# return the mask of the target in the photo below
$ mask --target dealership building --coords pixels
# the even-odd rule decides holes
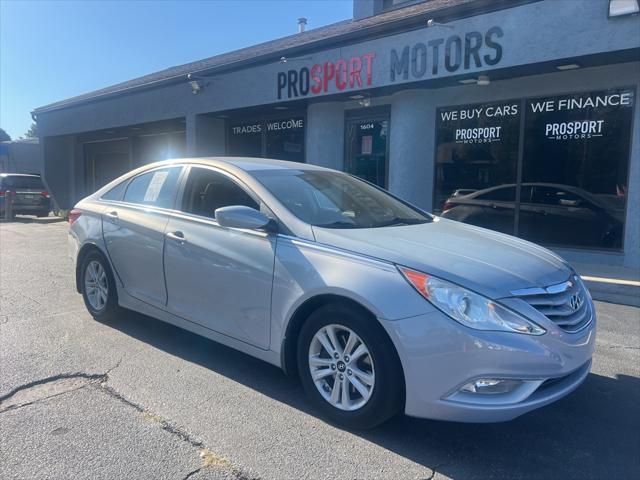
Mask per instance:
[[[46,184],[62,209],[134,167],[165,158],[203,156],[253,156],[311,163],[349,172],[376,184],[436,214],[502,231],[548,246],[572,261],[640,268],[640,113],[636,104],[640,77],[640,19],[637,0],[354,0],[353,19],[305,31],[303,18],[297,34],[161,71],[36,109]]]

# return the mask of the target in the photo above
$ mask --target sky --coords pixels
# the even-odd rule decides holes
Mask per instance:
[[[30,112],[37,107],[166,68],[296,33],[298,17],[308,17],[308,30],[352,17],[352,0],[188,0],[176,1],[162,0],[58,1],[0,0],[0,126],[15,139],[25,134],[32,122]]]

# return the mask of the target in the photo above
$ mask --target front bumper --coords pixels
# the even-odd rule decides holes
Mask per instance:
[[[546,334],[539,336],[502,332],[479,331],[462,326],[439,311],[435,310],[426,314],[395,321],[380,320],[398,350],[405,374],[406,392],[405,413],[410,416],[443,420],[478,423],[507,421],[562,398],[580,385],[588,375],[595,344],[595,316],[587,328],[575,334],[568,334],[558,327],[548,328]],[[490,395],[460,393],[460,388],[468,382],[480,378],[494,378],[523,380],[526,386],[513,393]]]

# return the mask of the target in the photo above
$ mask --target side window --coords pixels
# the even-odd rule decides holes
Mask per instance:
[[[490,191],[475,198],[481,200],[487,200],[511,202],[515,200],[515,187],[501,187]]]
[[[192,167],[186,185],[182,205],[182,211],[214,219],[214,213],[216,209],[227,206],[238,205],[247,206],[259,210],[259,204],[237,184],[226,176],[217,172],[208,169]]]
[[[171,167],[167,168],[155,170],[140,175],[132,179],[129,183],[124,196],[123,201],[137,204],[154,206],[164,208],[172,208],[176,192],[178,179],[182,167]]]
[[[578,204],[580,199],[575,195],[569,192],[555,188],[549,187],[536,187],[534,190],[533,203],[550,205],[569,206],[574,206]]]
[[[101,198],[105,200],[109,200],[118,201],[122,199],[122,196],[127,185],[127,181],[124,181],[112,188],[101,197]]]

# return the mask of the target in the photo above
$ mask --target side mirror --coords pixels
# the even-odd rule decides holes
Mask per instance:
[[[214,214],[215,218],[219,225],[226,227],[233,228],[251,229],[255,230],[259,229],[263,229],[272,224],[272,220],[258,210],[245,206],[235,205],[216,209]]]

